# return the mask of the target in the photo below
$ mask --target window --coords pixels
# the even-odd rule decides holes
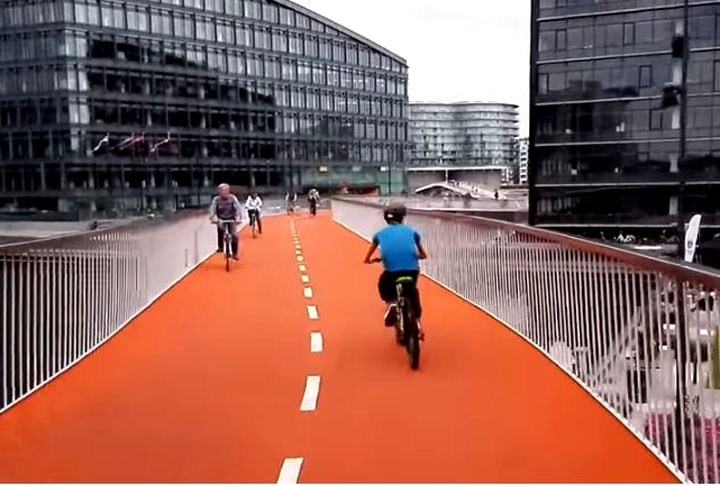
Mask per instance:
[[[720,91],[720,61],[715,61],[714,64],[714,91]]]
[[[577,49],[581,49],[583,46],[583,34],[581,28],[567,29],[567,46],[569,50]]]
[[[313,66],[313,77],[312,82],[315,84],[325,84],[324,67],[321,65],[317,64]]]
[[[84,24],[88,22],[88,14],[87,5],[81,4],[83,3],[76,2],[75,7],[75,19],[77,23]]]
[[[551,73],[549,76],[548,87],[549,92],[556,92],[565,90],[565,73]]]
[[[295,81],[296,79],[295,70],[295,66],[291,61],[287,59],[283,59],[282,64],[282,79],[287,80]]]
[[[711,126],[712,108],[706,107],[696,107],[691,109],[694,113],[690,117],[690,126],[696,128],[707,128]]]
[[[339,75],[338,68],[334,67],[330,67],[327,72],[328,78],[328,84],[332,86],[338,86],[339,84]]]
[[[169,11],[161,11],[161,23],[162,33],[169,36],[173,34],[172,27],[172,19]]]
[[[635,42],[639,44],[645,44],[653,42],[653,21],[646,21],[644,22],[639,22],[635,24]]]
[[[652,83],[652,70],[651,66],[640,66],[639,75],[639,87],[642,88],[650,87]]]
[[[567,35],[565,30],[560,30],[556,31],[556,49],[559,51],[563,51],[567,49]]]
[[[663,114],[664,116],[663,110],[659,109],[651,111],[650,124],[650,130],[662,130],[663,126]]]
[[[622,24],[614,24],[607,26],[606,39],[606,46],[611,47],[618,47],[622,45],[631,42],[626,42],[626,36],[627,32]],[[634,39],[634,27],[632,33]],[[592,45],[592,42],[589,43]]]
[[[626,45],[635,44],[635,23],[625,23],[623,26],[623,44]]]
[[[555,34],[554,30],[549,32],[541,32],[539,38],[539,52],[549,52],[555,50]]]
[[[288,45],[287,40],[287,31],[274,30],[273,33],[273,50],[277,52],[287,52]]]
[[[249,38],[249,32],[246,28],[244,24],[236,24],[235,29],[236,40],[238,45],[253,45]]]
[[[105,27],[113,27],[113,11],[112,6],[108,5],[102,5],[101,11],[102,17],[102,25]]]
[[[712,16],[702,16],[698,17],[691,17],[689,21],[689,31],[692,38],[697,39],[713,40],[715,37],[715,18]]]

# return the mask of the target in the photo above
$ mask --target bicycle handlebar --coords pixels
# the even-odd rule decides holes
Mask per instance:
[[[237,221],[235,220],[217,220],[215,221],[211,221],[211,224],[215,225],[224,224],[230,224],[237,223]]]

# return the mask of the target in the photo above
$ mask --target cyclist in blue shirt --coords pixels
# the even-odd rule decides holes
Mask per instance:
[[[384,218],[388,226],[376,233],[372,239],[372,243],[365,257],[365,263],[371,263],[374,252],[379,248],[384,269],[379,279],[378,288],[381,299],[388,305],[385,315],[385,324],[389,327],[394,325],[397,315],[394,306],[397,299],[396,280],[401,277],[408,276],[412,277],[413,281],[411,300],[414,305],[415,315],[419,321],[422,313],[417,285],[419,274],[419,259],[427,259],[427,253],[422,245],[419,233],[408,225],[402,224],[408,210],[402,205],[388,206],[384,211]]]

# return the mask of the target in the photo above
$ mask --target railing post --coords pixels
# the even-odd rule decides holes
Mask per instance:
[[[686,418],[688,413],[687,400],[687,327],[685,307],[686,298],[685,289],[685,282],[679,278],[676,282],[677,289],[676,296],[676,383],[675,406],[674,413],[676,426],[675,437],[677,450],[675,450],[679,468],[684,469],[687,462],[686,452],[684,447],[686,434]]]

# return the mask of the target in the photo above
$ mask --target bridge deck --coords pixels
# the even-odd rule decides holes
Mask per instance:
[[[521,339],[477,309],[429,281],[421,282],[427,336],[420,372],[410,372],[405,355],[381,323],[383,307],[376,295],[377,268],[361,265],[366,244],[322,215],[314,220],[300,218],[295,223],[314,296],[306,299],[288,217],[267,218],[265,235],[253,241],[244,232],[242,261],[227,275],[217,255],[190,275],[101,349],[0,418],[0,481],[230,481],[275,482],[285,458],[303,457],[300,482],[587,482],[674,482],[674,477],[620,424],[577,385]],[[316,411],[299,411],[308,374],[322,377]],[[321,353],[310,353],[310,332],[322,332],[324,348]],[[307,305],[317,305],[320,319],[310,320]]]

